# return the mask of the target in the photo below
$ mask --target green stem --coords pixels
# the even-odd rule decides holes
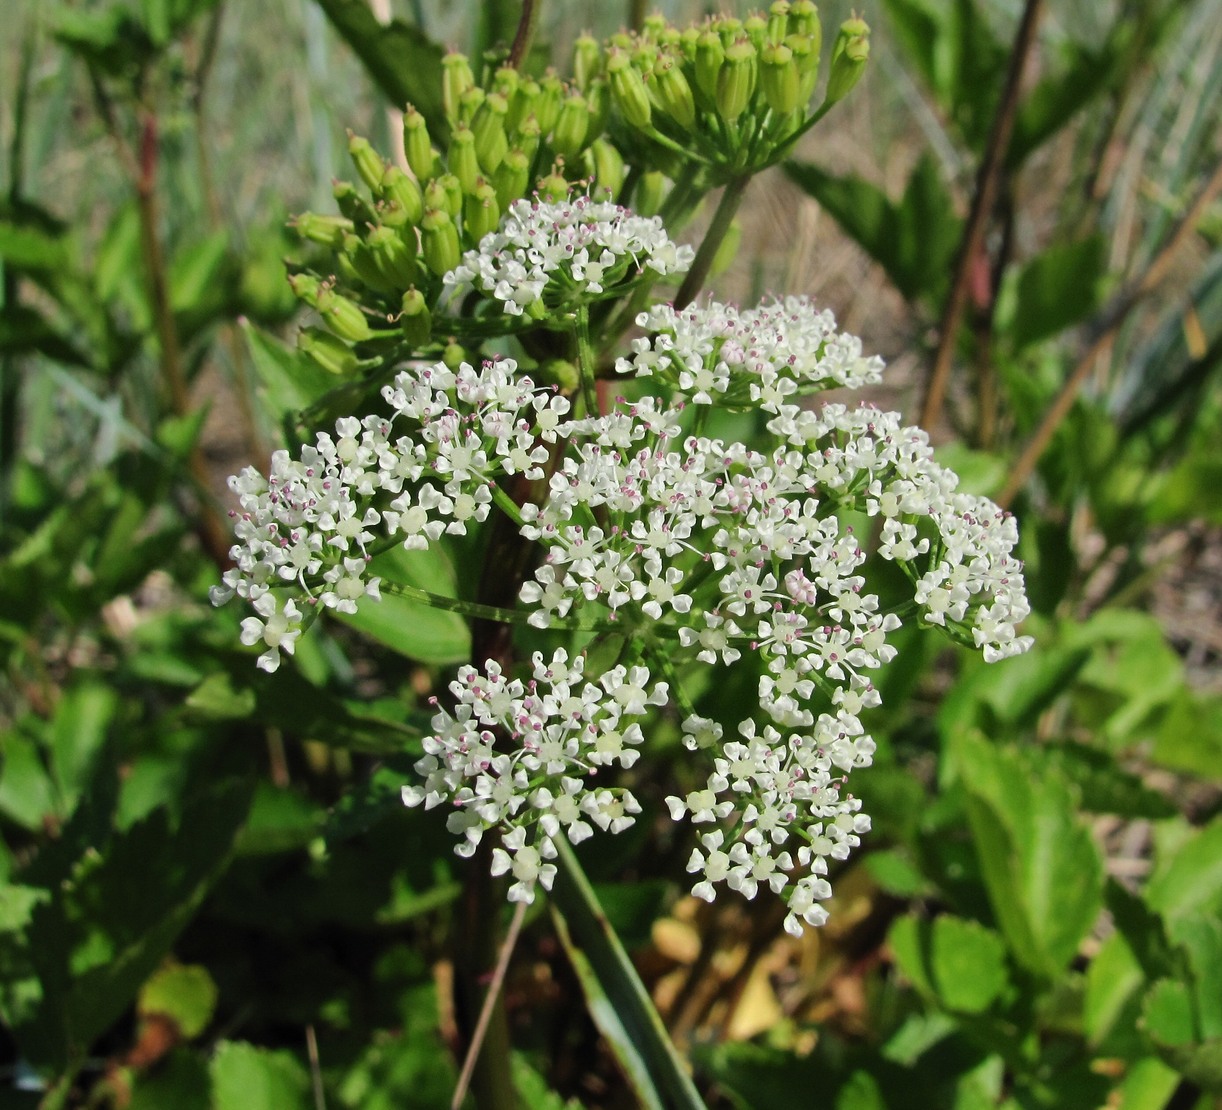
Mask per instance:
[[[726,185],[711,223],[698,250],[692,266],[679,290],[675,300],[676,309],[683,309],[695,299],[707,279],[717,252],[736,214],[750,179],[751,174],[743,174],[734,178]]]
[[[596,417],[600,415],[596,383],[596,355],[590,338],[589,315],[588,306],[583,303],[576,311],[576,332],[578,363],[581,376],[583,397],[588,417]]]
[[[448,597],[403,583],[383,581],[379,586],[383,592],[407,598],[441,610],[454,612],[467,617],[504,624],[527,624],[530,614],[524,611]],[[605,621],[585,621],[575,618],[552,618],[545,629],[590,632],[602,632],[619,631],[619,626]]]
[[[536,0],[523,0],[522,11],[514,40],[507,59],[506,64],[519,69],[529,53],[538,19],[538,13]]]

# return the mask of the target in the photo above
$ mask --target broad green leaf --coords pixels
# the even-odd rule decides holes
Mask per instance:
[[[1107,243],[1102,235],[1093,235],[1078,242],[1053,245],[1007,277],[1007,286],[1000,295],[997,325],[1016,351],[1048,338],[1081,321],[1098,307],[1103,297],[1107,262]]]
[[[384,591],[380,601],[365,601],[355,614],[334,614],[344,623],[357,629],[395,651],[418,662],[445,665],[469,660],[471,646],[470,631],[466,621],[458,614]],[[422,551],[410,551],[397,547],[374,557],[368,572],[385,580],[415,587],[443,597],[453,597],[455,587],[453,569],[443,551],[438,546]]]
[[[1097,1047],[1116,1030],[1121,1028],[1121,1020],[1138,998],[1146,980],[1141,968],[1124,937],[1117,932],[1106,939],[1093,958],[1086,972],[1086,991],[1083,1006],[1083,1028],[1091,1045]]]
[[[244,1042],[224,1041],[218,1045],[210,1065],[213,1093],[212,1110],[309,1110],[309,1076],[304,1066],[289,1052],[265,1050]]]
[[[135,1075],[131,1101],[126,1110],[166,1110],[171,1107],[175,1110],[214,1110],[211,1095],[211,1084],[207,1062],[200,1053],[179,1047],[173,1051],[154,1068]]]
[[[1016,960],[1029,970],[1049,980],[1059,976],[1078,950],[1078,945],[1094,923],[1102,906],[1103,869],[1098,850],[1086,828],[1077,820],[1075,800],[1065,781],[1054,775],[1035,776],[1025,761],[1012,751],[998,748],[967,734],[959,738],[953,750],[967,795],[967,811],[981,870],[995,916]]]
[[[1170,923],[1195,914],[1222,914],[1222,818],[1216,818],[1201,830],[1193,830],[1170,851],[1159,850],[1145,893],[1146,902]]]
[[[1041,746],[1033,751],[1041,765],[1051,773],[1056,773],[1078,788],[1083,809],[1096,813],[1110,813],[1133,819],[1158,819],[1174,816],[1178,811],[1174,803],[1163,794],[1146,786],[1140,777],[1121,768],[1111,753],[1070,741]]]
[[[137,1001],[137,1009],[141,1016],[157,1015],[172,1020],[183,1038],[190,1040],[201,1035],[212,1019],[218,996],[218,987],[206,967],[199,965],[184,965],[171,962],[159,969],[141,988]]]
[[[1008,982],[1004,943],[999,935],[979,923],[950,915],[940,915],[930,922],[910,916],[897,919],[888,937],[900,968],[924,994],[948,1010],[969,1013],[982,1013],[1000,996]]]
[[[1116,1104],[1118,1110],[1165,1110],[1180,1083],[1180,1075],[1157,1057],[1149,1056],[1132,1062],[1117,1090],[1120,1099]]]
[[[335,379],[305,354],[287,346],[279,340],[246,323],[243,327],[268,413],[277,423],[309,406],[335,388]]]
[[[441,61],[442,51],[416,27],[396,19],[385,25],[379,23],[364,0],[317,0],[320,6],[336,30],[355,52],[383,94],[398,108],[412,103],[426,119],[437,146],[447,129],[441,101],[442,74]]]
[[[703,1110],[704,1105],[670,1039],[636,971],[606,918],[568,841],[557,837],[559,867],[552,892],[552,905],[559,934],[585,994],[588,1011],[617,1058],[640,1104],[650,1110]]]
[[[92,777],[94,763],[104,755],[104,746],[115,717],[120,709],[120,700],[114,689],[98,680],[84,677],[66,690],[56,710],[49,732],[51,762],[60,795],[60,809],[65,815],[73,809],[80,794]]]
[[[6,266],[18,271],[53,271],[69,266],[71,259],[71,253],[67,239],[62,235],[53,234],[36,227],[0,221],[0,259]]]
[[[1163,719],[1156,734],[1152,756],[1153,760],[1164,767],[1216,781],[1222,780],[1222,697],[1197,694],[1185,686]],[[1222,486],[1222,474],[1218,478]]]
[[[44,818],[55,813],[55,787],[51,776],[43,760],[39,743],[10,729],[3,736],[3,759],[0,763],[0,814],[29,831],[42,830]]]

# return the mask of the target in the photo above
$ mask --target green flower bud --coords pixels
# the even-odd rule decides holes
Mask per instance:
[[[530,160],[522,151],[516,149],[509,152],[493,175],[492,183],[499,208],[496,219],[499,219],[499,212],[507,210],[510,204],[524,195],[529,184]]]
[[[520,129],[523,122],[535,114],[536,105],[541,95],[541,88],[535,80],[527,78],[521,81],[509,100],[509,109],[505,118],[506,133],[511,135]]]
[[[460,124],[452,131],[447,155],[448,171],[458,178],[461,186],[465,192],[470,192],[481,175],[479,159],[476,153],[474,133],[464,124]]]
[[[422,192],[418,183],[397,166],[389,166],[383,178],[382,195],[387,201],[397,205],[402,209],[407,223],[414,225],[418,224],[423,212]]]
[[[791,113],[803,105],[800,96],[800,75],[791,49],[782,44],[769,44],[761,53],[760,82],[767,103],[773,111],[783,116]]]
[[[383,278],[396,290],[411,285],[417,278],[417,265],[415,253],[408,250],[402,238],[391,227],[381,226],[371,230],[366,240],[366,244]]]
[[[695,105],[692,90],[680,66],[670,57],[662,57],[654,70],[655,87],[658,100],[663,110],[685,130],[692,128],[695,122]]]
[[[607,77],[600,75],[592,78],[584,94],[589,108],[589,120],[586,137],[587,143],[606,132],[611,109],[611,98]]]
[[[584,91],[592,77],[600,72],[602,63],[601,50],[597,41],[588,32],[582,34],[574,44],[574,57],[573,62],[574,82],[580,90]]]
[[[821,42],[821,26],[819,18],[817,5],[811,0],[792,0],[789,13],[789,29],[791,34],[807,35],[814,36],[818,47]]]
[[[664,16],[657,10],[643,18],[641,34],[643,38],[654,42],[668,30],[668,24]]]
[[[804,106],[809,103],[817,83],[820,63],[818,35],[801,34],[788,36],[784,44],[791,51],[799,76],[799,101]]]
[[[493,93],[487,96],[476,111],[471,127],[474,137],[475,149],[480,165],[486,173],[491,174],[499,165],[508,148],[508,142],[505,130],[505,119],[508,112],[508,102],[501,94]]]
[[[789,15],[791,8],[788,0],[776,0],[769,8],[766,38],[769,43],[775,44],[783,42],[789,31]]]
[[[302,272],[289,275],[287,280],[295,296],[311,307],[317,307],[317,299],[323,284],[312,274]]]
[[[334,258],[335,273],[344,285],[348,287],[358,287],[364,284],[351,259],[347,254],[341,252],[336,254]]]
[[[522,79],[518,69],[508,65],[503,65],[497,69],[493,79],[493,90],[510,102]]]
[[[727,49],[740,38],[743,37],[744,29],[742,21],[736,18],[726,16],[715,21],[714,26],[721,39],[723,48]]]
[[[715,254],[710,269],[711,276],[715,276],[725,272],[736,258],[741,244],[742,232],[742,224],[737,218],[732,221]]]
[[[563,201],[568,197],[571,187],[558,166],[554,166],[551,172],[539,180],[536,186],[536,191],[542,198],[552,201]]]
[[[421,226],[422,249],[426,265],[433,274],[440,277],[456,267],[462,259],[458,233],[450,214],[444,209],[433,208],[425,211]]]
[[[338,250],[342,245],[344,235],[352,232],[354,228],[352,220],[340,215],[324,215],[308,212],[297,215],[290,221],[290,225],[301,238]]]
[[[586,139],[590,118],[589,108],[586,99],[577,92],[565,97],[552,136],[552,148],[560,155],[566,158],[575,157],[582,149]]]
[[[442,60],[443,72],[442,95],[444,111],[451,124],[457,123],[460,117],[462,96],[475,86],[475,79],[467,57],[457,52],[452,52],[445,55]]]
[[[701,34],[697,43],[695,65],[695,77],[697,89],[703,94],[709,104],[714,103],[716,98],[718,78],[725,56],[725,50],[720,36],[715,30],[709,29]]]
[[[702,32],[699,27],[689,26],[681,32],[676,44],[684,60],[690,63],[694,63],[699,39]]]
[[[514,147],[526,155],[528,162],[533,163],[541,143],[541,132],[537,119],[532,115],[524,119],[515,136]]]
[[[608,56],[607,69],[612,95],[619,110],[628,124],[637,129],[644,130],[649,128],[651,119],[651,103],[642,76],[635,68],[627,52],[614,48]]]
[[[385,295],[396,291],[396,282],[386,276],[368,244],[356,235],[350,235],[345,238],[343,256],[348,259],[352,270],[363,285],[374,292]]]
[[[825,96],[825,105],[829,106],[841,101],[855,85],[864,71],[869,55],[869,29],[863,20],[854,18],[846,21],[842,24],[832,51],[831,64]]]
[[[399,319],[400,328],[407,342],[414,348],[418,348],[427,343],[431,332],[431,315],[424,297],[413,285],[403,294]]]
[[[633,50],[637,44],[633,37],[626,32],[620,31],[611,35],[607,41],[608,45],[608,49]]]
[[[410,104],[405,111],[403,124],[404,144],[407,162],[419,182],[425,182],[434,176],[435,156],[424,117]]]
[[[728,48],[718,78],[716,101],[718,113],[728,123],[735,123],[748,106],[755,87],[757,62],[755,48],[748,38],[739,38]]]
[[[311,327],[302,329],[297,338],[297,347],[327,372],[341,376],[351,374],[358,366],[359,360],[354,351],[345,343],[332,333]]]
[[[757,51],[763,48],[768,40],[768,21],[756,13],[748,17],[743,24],[743,31]]]
[[[531,374],[539,384],[555,386],[565,393],[573,393],[579,388],[581,380],[579,368],[571,362],[561,359],[545,359]]]
[[[481,179],[475,190],[466,196],[464,202],[464,229],[473,243],[477,244],[485,236],[496,230],[499,224],[502,207],[498,202],[497,190],[491,185]],[[498,169],[498,173],[504,172],[505,162]]]
[[[651,171],[640,175],[633,198],[633,209],[643,216],[654,216],[659,212],[667,192],[667,180],[664,174],[659,171]]]
[[[328,328],[338,337],[351,343],[364,341],[372,337],[372,331],[360,305],[324,286],[318,293],[316,308]]]
[[[376,194],[380,191],[386,166],[385,162],[366,139],[349,132],[348,150],[352,161],[359,175],[371,191]]]
[[[539,80],[540,95],[535,105],[534,113],[538,121],[541,131],[545,135],[552,131],[556,124],[565,92],[563,82],[553,72],[545,75]]]
[[[460,99],[459,112],[459,120],[470,124],[473,120],[476,113],[488,95],[482,87],[476,86],[465,91]]]
[[[414,226],[408,218],[408,214],[401,204],[393,200],[386,200],[379,203],[377,207],[377,214],[381,225],[394,230],[404,242],[409,244],[414,242]]]
[[[593,143],[587,153],[590,166],[590,173],[594,180],[596,191],[612,199],[618,195],[623,185],[626,174],[624,159],[616,147],[606,139],[600,138]]]
[[[467,353],[465,349],[452,339],[444,348],[442,354],[442,361],[450,371],[458,371],[462,364],[467,361]]]
[[[345,181],[334,181],[333,186],[333,195],[342,215],[358,226],[374,222],[376,218],[373,208],[358,191],[353,183]]]
[[[452,218],[457,218],[462,210],[464,194],[460,183],[455,175],[447,173],[440,176],[437,180],[444,192],[445,199],[444,208]]]

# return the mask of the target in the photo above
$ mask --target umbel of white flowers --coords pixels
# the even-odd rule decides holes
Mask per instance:
[[[864,542],[842,520],[851,511],[877,521],[877,555],[898,565],[912,583],[911,609],[997,660],[1026,650],[1031,641],[1015,631],[1028,611],[1013,519],[987,499],[958,493],[956,476],[935,461],[925,433],[872,406],[801,408],[802,394],[877,381],[883,366],[802,297],[743,311],[708,301],[680,312],[658,304],[637,321],[649,332],[617,366],[627,380],[659,383],[668,396],[619,400],[609,413],[575,418],[564,395],[536,384],[507,357],[451,370],[445,364],[407,366],[383,392],[390,414],[342,419],[296,458],[278,451],[267,479],[251,468],[230,482],[237,495],[235,563],[213,601],[239,595],[256,611],[242,622],[242,642],[264,647],[258,665],[271,672],[293,648],[311,609],[350,611],[379,595],[379,580],[366,573],[371,551],[393,542],[424,549],[504,511],[543,555],[518,599],[524,619],[537,629],[602,631],[625,645],[620,662],[589,676],[582,653],[536,653],[523,675],[504,674],[494,662],[462,668],[451,685],[452,707],[437,708],[406,804],[447,807],[459,855],[470,855],[488,829],[501,833],[492,871],[511,876],[510,899],[528,901],[552,885],[556,837],[578,842],[597,829],[619,833],[642,810],[629,785],[651,718],[675,713],[688,747],[705,761],[703,787],[666,800],[672,818],[709,826],[688,860],[696,896],[711,900],[721,884],[750,898],[763,886],[786,901],[790,932],[824,921],[828,859],[844,859],[870,824],[846,786],[852,769],[870,764],[875,746],[860,717],[881,701],[870,674],[894,656],[899,615],[886,611],[867,580]],[[602,292],[579,283],[597,241],[602,272],[628,282],[644,266],[670,273],[683,258],[656,225],[648,235],[613,235],[630,217],[610,204],[586,207],[582,246],[569,253],[556,245],[573,240],[572,206],[534,204],[526,248],[512,227],[486,239],[458,276],[514,311],[500,275],[514,271],[504,254],[552,260],[532,277],[531,300],[554,304]],[[693,667],[730,668],[747,651],[759,657],[761,674],[752,711],[725,722],[700,716],[679,681]],[[716,405],[755,406],[767,413],[767,450],[685,431],[685,412]],[[502,484],[514,475],[548,482],[541,502],[515,506]]]

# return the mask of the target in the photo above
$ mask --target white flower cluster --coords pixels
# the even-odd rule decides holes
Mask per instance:
[[[324,432],[294,460],[287,451],[276,451],[267,479],[252,467],[229,480],[241,507],[233,514],[238,542],[230,551],[234,564],[211,594],[216,605],[236,594],[251,603],[257,614],[242,621],[242,643],[266,646],[258,665],[269,672],[278,669],[282,652],[292,654],[309,610],[317,606],[353,613],[361,597],[379,597],[379,579],[367,576],[367,565],[379,544],[398,539],[406,549],[425,548],[444,534],[465,534],[469,523],[487,519],[496,478],[517,474],[539,479],[570,403],[553,389],[537,389],[510,358],[452,371],[442,363],[405,370],[382,393],[390,413],[338,420],[334,436]],[[300,597],[282,600],[272,587],[295,586]]]
[[[461,838],[457,854],[471,856],[488,828],[501,830],[501,846],[493,850],[492,873],[513,875],[509,900],[533,902],[536,884],[550,890],[556,868],[554,838],[562,834],[573,844],[592,835],[594,826],[616,834],[631,825],[642,807],[627,788],[591,785],[601,768],[632,768],[644,739],[638,720],[669,699],[667,682],[653,682],[646,666],[614,666],[593,682],[585,680],[583,656],[572,658],[561,648],[548,659],[536,652],[530,681],[508,680],[493,660],[481,671],[466,665],[451,686],[455,710],[439,710],[432,722],[435,734],[424,741],[425,756],[414,765],[425,783],[403,788],[403,800],[408,806],[451,804],[447,828]]]
[[[417,768],[425,782],[403,792],[408,804],[449,805],[460,854],[470,854],[488,828],[502,832],[493,871],[513,875],[512,898],[528,901],[551,884],[555,836],[581,840],[596,827],[616,832],[640,809],[631,791],[604,782],[636,761],[645,717],[675,707],[687,744],[704,762],[698,789],[666,800],[672,816],[710,825],[689,860],[696,896],[712,899],[720,884],[751,898],[763,886],[785,899],[790,932],[824,920],[828,860],[844,858],[870,825],[846,784],[851,770],[870,764],[875,746],[860,716],[881,701],[871,675],[896,654],[889,638],[901,624],[867,582],[867,545],[905,570],[917,612],[996,660],[1026,650],[1031,641],[1015,630],[1028,611],[1013,519],[985,499],[958,493],[956,476],[935,462],[926,434],[871,406],[804,409],[785,400],[812,383],[869,381],[878,368],[803,300],[738,315],[716,305],[648,318],[672,324],[633,359],[638,374],[675,372],[678,388],[695,395],[706,385],[682,380],[697,362],[716,371],[706,397],[738,391],[771,413],[767,451],[688,433],[681,426],[682,406],[644,397],[599,416],[571,419],[564,397],[538,388],[507,359],[452,371],[441,365],[406,369],[383,394],[390,414],[344,420],[295,459],[279,452],[268,481],[249,470],[233,482],[241,498],[235,563],[217,600],[236,592],[256,608],[243,625],[243,642],[267,645],[259,664],[272,671],[297,638],[310,607],[350,608],[379,587],[365,572],[369,554],[391,540],[420,548],[485,519],[494,503],[510,514],[542,558],[519,594],[524,618],[536,628],[557,630],[576,620],[624,653],[605,673],[586,679],[583,656],[535,654],[530,681],[504,675],[494,663],[462,670],[453,686],[454,709],[438,711]],[[685,669],[715,666],[730,684],[748,655],[757,677],[752,706],[727,722],[704,719],[681,686]],[[494,483],[516,473],[548,482],[541,500],[516,508]],[[843,521],[849,511],[874,519],[878,542],[857,536]]]
[[[477,250],[465,252],[461,264],[443,278],[446,285],[462,288],[472,286],[500,301],[506,314],[519,315],[540,300],[552,307],[577,300],[597,298],[648,267],[663,277],[687,270],[695,254],[690,246],[678,246],[669,240],[659,217],[646,218],[613,204],[581,196],[560,202],[520,199],[512,203],[500,229],[483,237]]]
[[[837,331],[831,311],[816,309],[806,297],[788,297],[746,311],[714,302],[678,309],[662,303],[640,314],[635,322],[651,334],[633,342],[633,356],[617,360],[617,371],[639,377],[656,376],[697,404],[760,408],[770,413],[799,395],[836,386],[856,388],[879,382],[883,368],[881,358],[864,356],[859,338]]]

